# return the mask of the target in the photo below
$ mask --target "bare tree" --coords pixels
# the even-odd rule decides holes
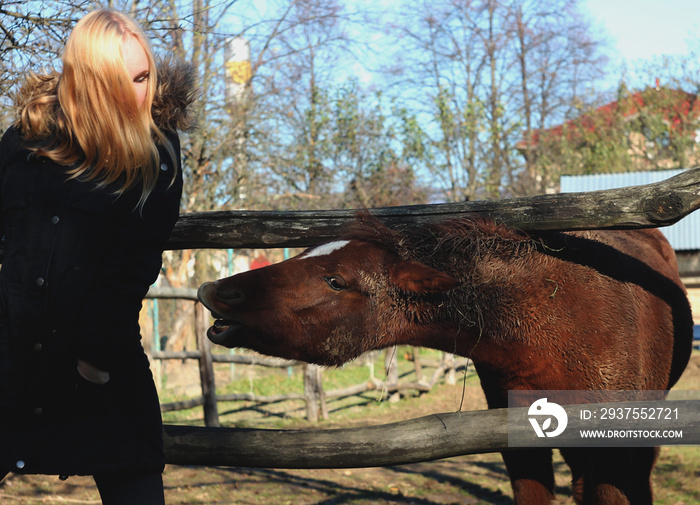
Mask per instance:
[[[444,198],[453,202],[476,197],[480,185],[479,176],[479,137],[487,122],[484,96],[479,94],[484,82],[484,68],[488,64],[475,17],[481,13],[465,3],[444,3],[427,2],[419,8],[412,11],[401,20],[401,25],[397,27],[403,40],[401,55],[396,58],[404,68],[404,91],[417,105],[434,126],[424,127],[433,146],[428,161],[431,171],[445,191]]]
[[[12,94],[28,70],[40,71],[45,68],[53,68],[70,30],[77,19],[82,15],[84,2],[69,0],[27,2],[23,0],[0,0],[0,127],[3,131],[13,119]]]
[[[276,27],[276,36],[267,40],[264,53],[257,59],[253,82],[256,112],[251,119],[254,131],[251,137],[252,157],[264,172],[268,186],[277,197],[267,204],[276,207],[317,208],[322,204],[321,196],[331,194],[335,176],[329,172],[325,163],[328,142],[332,135],[329,116],[330,98],[329,90],[334,86],[334,65],[342,55],[351,58],[350,41],[345,26],[350,17],[338,1],[300,0],[287,5]]]
[[[513,3],[510,18],[511,28],[514,32],[513,47],[516,57],[520,90],[514,95],[524,127],[522,137],[527,142],[536,130],[540,131],[578,116],[588,107],[598,104],[602,100],[594,85],[603,77],[606,61],[601,52],[602,42],[580,13],[576,2],[563,2],[556,0],[522,0]],[[537,158],[531,150],[524,149],[522,153],[525,161],[525,169],[517,181],[511,181],[514,194],[544,193],[553,183],[558,173],[549,165],[537,162]]]
[[[434,148],[428,160],[447,200],[460,200],[533,191],[531,181],[520,176],[529,169],[535,179],[533,162],[521,158],[515,148],[522,135],[549,121],[564,117],[572,110],[571,101],[585,96],[584,84],[594,82],[598,48],[580,18],[566,16],[576,12],[576,3],[559,0],[514,0],[507,2],[491,0],[444,0],[424,5],[417,16],[414,9],[401,20],[402,54],[412,55],[403,62],[405,81],[421,104],[429,123],[424,128]]]

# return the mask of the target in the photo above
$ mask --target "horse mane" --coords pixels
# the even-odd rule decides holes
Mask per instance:
[[[463,263],[466,255],[482,258],[486,256],[509,257],[520,256],[536,247],[536,239],[522,231],[497,223],[492,219],[477,215],[467,215],[434,223],[419,223],[395,228],[391,228],[375,215],[365,211],[358,214],[357,219],[343,238],[350,240],[360,240],[394,252],[402,258],[420,261],[437,268],[444,268],[446,263],[452,263],[456,257]]]
[[[458,288],[448,293],[428,294],[395,293],[395,301],[406,313],[410,313],[415,320],[450,321],[458,320],[463,327],[483,327],[491,303],[483,301],[484,296],[490,299],[497,297],[500,284],[496,283],[488,287],[489,294],[485,295],[483,283],[474,280],[479,270],[478,265],[483,266],[490,262],[514,264],[538,248],[539,240],[523,232],[497,223],[491,219],[476,215],[467,215],[438,222],[420,223],[391,227],[369,212],[362,212],[343,239],[364,241],[395,254],[402,260],[417,261],[450,275],[462,283]],[[436,303],[438,297],[441,301]]]

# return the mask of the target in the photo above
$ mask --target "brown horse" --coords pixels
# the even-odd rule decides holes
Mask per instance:
[[[476,217],[392,230],[367,213],[343,238],[310,249],[293,259],[200,286],[199,297],[219,320],[209,331],[209,339],[224,346],[249,348],[266,354],[327,365],[339,365],[368,351],[399,344],[428,347],[472,358],[490,409],[507,407],[508,390],[667,390],[677,381],[688,361],[692,344],[692,320],[689,304],[678,274],[674,252],[658,230],[524,234]],[[561,448],[561,452],[572,471],[574,497],[578,503],[617,504],[647,504],[652,502],[650,474],[658,453],[657,448]],[[554,479],[550,449],[531,449],[503,453],[517,504],[549,503],[553,497]]]

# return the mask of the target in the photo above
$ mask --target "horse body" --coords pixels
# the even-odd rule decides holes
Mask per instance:
[[[692,316],[672,250],[658,230],[551,233],[530,236],[484,220],[466,218],[394,232],[367,214],[345,237],[309,250],[287,261],[202,285],[199,298],[220,320],[208,331],[211,341],[230,347],[246,347],[266,354],[328,365],[340,365],[370,350],[401,344],[433,348],[472,358],[490,409],[507,407],[508,390],[667,390],[675,383],[688,362],[692,343]],[[575,499],[581,503],[652,503],[649,478],[657,453],[653,448],[628,449],[567,449],[562,452],[573,473]],[[503,454],[517,503],[549,503],[553,495],[554,482],[550,450],[527,450]]]

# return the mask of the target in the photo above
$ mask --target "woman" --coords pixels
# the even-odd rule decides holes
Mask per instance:
[[[17,99],[18,118],[0,140],[0,206],[4,253],[0,280],[0,477],[7,472],[94,476],[104,503],[163,503],[162,471],[164,467],[161,418],[156,390],[140,340],[138,318],[143,297],[160,272],[162,251],[178,216],[182,182],[177,131],[189,125],[187,108],[192,100],[192,73],[172,65],[162,65],[158,76],[153,55],[143,31],[128,17],[112,10],[98,10],[78,21],[64,48],[61,73],[29,76]]]

